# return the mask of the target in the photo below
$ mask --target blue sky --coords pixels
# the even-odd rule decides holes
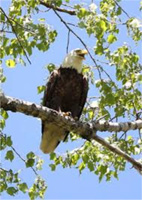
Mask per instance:
[[[41,172],[42,177],[47,181],[48,187],[46,194],[45,199],[138,199],[142,199],[141,188],[142,184],[142,180],[139,174],[128,164],[125,172],[121,172],[119,175],[119,180],[113,179],[109,182],[105,182],[104,179],[100,184],[97,176],[85,169],[81,176],[76,169],[72,168],[63,169],[59,166],[55,172],[51,172],[48,164],[50,163],[48,155],[45,155],[40,151],[39,146],[41,138],[41,125],[40,120],[18,113],[13,113],[9,112],[9,116],[4,133],[12,135],[13,145],[18,152],[24,157],[31,150],[44,159],[44,168]],[[32,65],[27,64],[27,67],[19,66],[13,69],[8,68],[4,65],[4,73],[7,77],[7,81],[3,85],[3,90],[6,95],[37,103],[39,105],[43,94],[37,95],[37,86],[45,84],[48,73],[44,66],[49,63],[53,63],[59,66],[63,59],[66,53],[67,31],[54,14],[50,10],[47,14],[43,14],[39,17],[45,17],[47,22],[55,28],[58,32],[58,36],[55,43],[51,45],[51,47],[48,51],[44,53],[34,50],[33,54],[30,58]],[[24,164],[16,157],[13,163],[3,160],[4,153],[2,159],[3,166],[12,167],[16,170],[21,169],[21,177],[23,181],[28,180],[29,185],[32,184],[32,180],[34,179],[34,172],[30,169],[25,169]],[[123,0],[122,4],[129,14],[131,16],[141,18],[139,11],[138,13],[139,0],[131,1],[133,0]],[[131,40],[124,33],[125,30],[121,30],[117,45],[120,46],[126,41],[130,43],[136,52],[140,54],[141,50],[140,46],[135,47]],[[72,144],[63,143],[57,148],[56,152],[60,153],[64,153],[66,149],[72,149],[81,145],[81,141],[80,140]],[[80,31],[77,29],[73,29],[77,32],[90,48],[94,48],[95,42],[94,38],[87,39],[84,29]],[[69,50],[82,46],[78,40],[73,36],[71,36]],[[3,199],[28,199],[28,197],[20,193],[17,197],[12,198],[3,193]],[[3,9],[7,10],[10,0],[2,0],[1,5]],[[62,13],[62,15],[66,21],[74,22],[75,18]],[[89,95],[94,95],[95,90],[91,88]],[[88,56],[85,63],[92,64]],[[92,1],[80,1],[89,3]],[[98,5],[99,1],[93,1]],[[100,137],[105,133],[99,133]],[[113,72],[109,73],[113,76]],[[78,2],[77,0],[72,2]],[[98,78],[96,73],[96,79]]]

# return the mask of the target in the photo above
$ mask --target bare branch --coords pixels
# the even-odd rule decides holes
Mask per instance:
[[[50,8],[51,10],[51,8],[60,12],[69,14],[70,15],[76,15],[76,11],[74,10],[69,10],[58,7],[55,6],[51,4],[43,2],[44,1],[40,1],[40,4],[46,7],[46,8]]]
[[[8,110],[14,112],[20,112],[30,116],[37,117],[43,120],[46,120],[46,123],[51,122],[67,130],[72,131],[77,134],[81,136],[83,138],[89,140],[89,141],[93,139],[97,141],[99,143],[106,147],[111,151],[122,157],[133,165],[133,167],[137,169],[140,172],[142,172],[142,164],[138,162],[132,158],[127,154],[120,149],[110,144],[102,138],[97,135],[96,136],[96,131],[110,131],[108,132],[116,131],[118,132],[131,130],[142,129],[142,120],[137,120],[133,122],[114,123],[110,122],[94,121],[90,123],[83,122],[79,121],[76,121],[71,118],[67,116],[65,117],[61,114],[56,111],[43,106],[37,105],[33,103],[24,101],[6,96],[5,97],[2,93],[0,96],[0,100],[1,104],[0,107],[6,110]]]
[[[68,53],[70,40],[70,30],[68,30],[67,42],[66,53]]]

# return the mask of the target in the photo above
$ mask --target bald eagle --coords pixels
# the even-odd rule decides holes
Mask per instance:
[[[59,112],[69,112],[73,118],[78,119],[80,118],[84,105],[86,101],[88,90],[88,81],[86,77],[82,75],[82,68],[83,64],[82,63],[85,58],[87,51],[82,49],[75,49],[70,52],[65,58],[62,64],[58,69],[53,71],[46,86],[43,99],[43,106],[53,109]],[[43,152],[44,153],[49,153],[53,152],[60,142],[65,140],[69,132],[58,126],[58,124],[50,123],[46,123],[46,121],[42,121],[42,138],[40,146],[40,148]]]

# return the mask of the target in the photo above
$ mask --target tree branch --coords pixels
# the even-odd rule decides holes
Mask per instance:
[[[61,12],[66,13],[70,15],[76,15],[76,11],[72,10],[62,9],[64,8],[57,7],[52,4],[46,3],[42,1],[40,1],[40,4],[46,7],[47,8],[53,9],[58,11]]]
[[[8,111],[24,113],[24,114],[40,118],[41,120],[45,120],[47,123],[50,122],[64,128],[67,130],[72,131],[79,135],[83,138],[89,140],[89,141],[93,139],[97,141],[99,143],[106,147],[111,151],[122,157],[133,165],[135,169],[137,169],[141,174],[142,172],[142,164],[132,158],[127,154],[120,149],[111,145],[102,138],[96,135],[96,131],[110,131],[108,132],[117,131],[117,132],[124,131],[140,129],[142,128],[142,120],[137,120],[133,122],[114,123],[110,122],[94,121],[91,123],[82,122],[73,120],[71,117],[65,116],[65,117],[61,114],[60,114],[56,111],[43,106],[37,105],[33,103],[21,100],[6,96],[3,95],[5,94],[1,94],[0,97],[0,103],[1,101],[0,107]]]

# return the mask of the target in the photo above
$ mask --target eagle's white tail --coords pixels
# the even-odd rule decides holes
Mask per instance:
[[[55,125],[51,124],[45,124],[44,126],[44,130],[42,134],[42,138],[40,146],[40,148],[45,154],[53,152],[60,142],[61,141],[65,139],[66,135],[64,130]]]

